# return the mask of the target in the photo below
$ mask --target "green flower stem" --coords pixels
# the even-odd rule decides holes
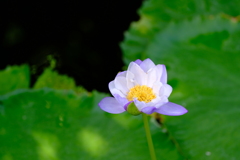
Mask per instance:
[[[142,114],[144,125],[145,130],[148,143],[150,155],[151,155],[151,160],[156,160],[156,157],[154,148],[151,136],[150,129],[147,116],[146,114],[142,113]]]

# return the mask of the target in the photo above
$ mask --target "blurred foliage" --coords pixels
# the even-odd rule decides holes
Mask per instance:
[[[240,138],[239,120],[240,108],[240,85],[239,81],[240,77],[240,38],[239,8],[239,1],[168,1],[164,1],[150,0],[145,2],[143,6],[140,10],[141,20],[132,24],[129,30],[125,35],[125,40],[121,45],[124,52],[124,59],[127,65],[132,60],[150,58],[157,64],[165,64],[168,70],[169,82],[173,87],[173,93],[170,98],[170,101],[181,104],[189,110],[188,114],[178,117],[166,117],[164,122],[169,132],[174,138],[186,159],[210,160],[240,159],[240,154],[239,150],[240,144],[235,142]]]
[[[29,68],[27,65],[23,65],[21,66],[11,66],[13,67],[8,66],[5,70],[0,71],[0,84],[1,88],[0,91],[0,95],[2,95],[20,88],[28,88],[30,84],[30,73]]]
[[[86,91],[83,87],[79,86],[76,86],[74,79],[69,77],[65,75],[60,75],[55,71],[54,71],[50,68],[46,68],[42,74],[37,80],[33,88],[35,88],[35,89],[47,87],[55,89],[64,89],[68,90],[72,89],[77,92],[79,93],[83,92],[87,92]]]
[[[61,75],[56,72],[58,71],[54,71],[54,69],[56,66],[57,62],[52,55],[48,55],[47,58],[48,61],[50,66],[44,70],[44,71],[38,78],[33,87],[33,88],[37,89],[46,87],[60,90],[62,89],[69,90],[71,89],[78,93],[86,92],[86,90],[81,86],[76,86],[75,80],[73,78],[69,77],[66,75]]]
[[[34,85],[34,88],[38,89],[39,88],[47,87],[57,89],[71,89],[76,87],[74,80],[65,75],[60,75],[55,71],[49,68],[47,68],[47,70],[46,68],[41,76],[39,76],[39,77]]]

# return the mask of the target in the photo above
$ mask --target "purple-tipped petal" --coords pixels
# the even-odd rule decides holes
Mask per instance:
[[[139,65],[143,62],[139,59],[135,60],[137,61],[133,61]]]
[[[124,109],[127,110],[129,104],[133,102],[134,101],[130,101],[124,105]]]
[[[151,114],[156,111],[154,110],[157,108],[153,107],[146,107],[142,109],[141,112],[148,114]]]
[[[157,109],[154,111],[161,114],[172,116],[175,116],[182,115],[188,112],[185,108],[180,105],[170,102],[167,102],[167,103],[161,106]]]
[[[159,65],[159,67],[162,67],[162,74],[160,80],[160,82],[164,83],[163,84],[167,83],[167,75],[166,66],[164,65]]]
[[[115,98],[111,97],[105,97],[107,98],[103,98],[99,103],[100,104],[98,104],[101,109],[107,112],[115,114],[121,113],[125,111],[125,110]]]
[[[120,96],[121,95],[115,94],[113,95],[114,97],[118,102],[121,106],[124,106],[128,103],[130,102],[125,98]]]

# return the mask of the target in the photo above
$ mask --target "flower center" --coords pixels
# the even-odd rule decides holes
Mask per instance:
[[[138,86],[134,86],[133,89],[132,87],[128,93],[127,98],[129,101],[133,101],[135,97],[136,98],[140,101],[143,101],[147,103],[152,101],[152,100],[156,98],[156,96],[153,92],[152,88],[149,87],[145,85],[139,86],[141,85],[136,85]]]

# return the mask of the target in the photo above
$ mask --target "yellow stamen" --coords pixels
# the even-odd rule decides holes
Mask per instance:
[[[138,99],[136,100],[147,102],[145,103],[151,102],[154,98],[155,100],[156,96],[153,92],[153,89],[145,85],[139,86],[141,85],[136,85],[138,86],[134,86],[133,89],[132,87],[128,93],[127,98],[129,101],[133,101],[135,97],[136,98]]]

